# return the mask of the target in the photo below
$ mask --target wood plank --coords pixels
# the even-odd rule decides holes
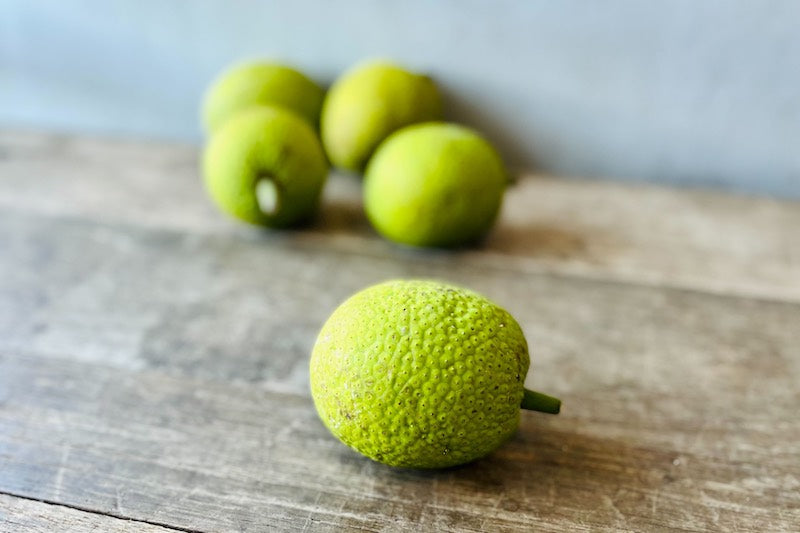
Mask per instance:
[[[500,222],[482,248],[460,252],[457,256],[476,264],[499,264],[514,271],[567,273],[574,276],[689,288],[707,291],[800,301],[800,206],[800,202],[650,186],[526,176],[510,189]],[[43,214],[79,216],[102,221],[229,235],[253,231],[225,219],[213,209],[203,194],[197,169],[198,150],[189,146],[106,140],[6,131],[0,133],[0,206]],[[408,253],[381,240],[371,231],[362,213],[358,180],[334,175],[326,188],[323,214],[314,227],[292,235],[297,239],[360,253],[376,253],[396,258]]]
[[[800,424],[796,416],[800,370],[800,305],[507,270],[500,265],[470,264],[455,254],[405,253],[397,257],[350,252],[275,233],[201,234],[97,223],[6,211],[0,219],[0,491],[197,530],[282,528],[401,530],[414,527],[468,531],[533,528],[546,530],[651,529],[792,531],[800,519]],[[484,292],[515,314],[532,343],[534,364],[526,384],[563,396],[565,410],[558,418],[524,413],[520,433],[495,455],[472,466],[434,473],[391,470],[359,457],[336,442],[318,422],[306,390],[308,355],[319,325],[341,299],[372,281],[401,276],[443,277]]]
[[[522,180],[512,205],[535,193],[557,198],[508,208],[503,223],[482,249],[448,253],[402,250],[372,236],[359,211],[355,182],[337,179],[324,224],[299,232],[274,233],[249,230],[224,221],[209,208],[195,182],[194,149],[67,138],[16,135],[0,147],[0,491],[175,527],[200,530],[351,529],[553,530],[651,529],[792,531],[800,521],[800,426],[795,413],[800,400],[800,307],[796,303],[796,207],[790,203],[651,189],[542,180]],[[526,384],[563,396],[566,410],[557,418],[525,413],[520,433],[496,454],[471,466],[435,473],[392,470],[358,457],[331,438],[316,418],[307,391],[308,355],[318,328],[337,303],[359,288],[388,277],[444,278],[486,293],[516,315],[532,343],[534,366]],[[648,221],[640,210],[678,213],[668,221]],[[711,246],[720,228],[745,236]],[[172,168],[179,179],[166,182],[166,195],[152,194]],[[625,229],[614,212],[641,223]],[[571,239],[585,229],[604,238]],[[621,244],[611,261],[603,254]],[[107,181],[116,168],[119,181]],[[754,245],[762,232],[763,249]]]
[[[100,531],[114,533],[174,533],[176,530],[127,519],[121,519],[110,516],[87,512],[67,507],[0,494],[0,533],[18,533],[22,531],[33,533],[49,533],[56,532],[87,533]]]
[[[532,343],[534,370],[527,385],[565,393],[587,386],[625,387],[631,382],[644,391],[665,392],[676,386],[726,391],[725,402],[739,397],[755,369],[764,366],[765,376],[797,376],[800,340],[798,305],[659,288],[641,287],[540,274],[529,274],[470,264],[448,254],[412,253],[398,259],[328,250],[270,233],[247,239],[232,236],[173,233],[122,226],[114,227],[73,220],[39,219],[36,215],[0,213],[0,249],[6,250],[0,268],[0,349],[101,362],[129,369],[160,368],[173,374],[265,384],[275,389],[307,393],[306,360],[321,324],[341,301],[366,285],[390,278],[423,277],[445,279],[479,290],[509,310],[519,321]],[[764,356],[771,353],[781,354],[777,359]]]
[[[102,512],[199,530],[342,529],[403,531],[411,528],[463,531],[531,529],[565,531],[680,529],[690,531],[795,531],[800,519],[800,468],[796,460],[800,435],[796,421],[752,416],[699,417],[692,406],[707,414],[705,393],[650,396],[654,405],[626,407],[634,399],[611,389],[570,394],[570,409],[558,418],[525,412],[519,433],[493,456],[466,467],[431,472],[391,469],[356,455],[334,440],[317,419],[308,397],[238,386],[173,378],[152,372],[130,372],[80,362],[12,356],[0,359],[0,382],[6,393],[0,413],[0,451],[3,491],[74,505],[90,506]]]

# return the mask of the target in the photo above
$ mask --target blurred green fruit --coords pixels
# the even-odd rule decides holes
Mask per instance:
[[[367,167],[364,186],[364,202],[367,216],[376,229],[387,238],[400,243],[418,246],[456,246],[477,240],[490,229],[500,209],[507,180],[507,175],[500,157],[489,143],[472,130],[459,125],[440,123],[430,123],[410,126],[393,134],[378,149]]]
[[[371,61],[357,66],[340,77],[330,89],[323,104],[320,127],[323,144],[332,163],[339,167],[355,171],[361,171],[377,146],[395,130],[411,124],[440,119],[442,115],[441,97],[433,81],[428,77],[412,73],[390,63],[381,61]]]
[[[288,108],[306,119],[312,126],[316,128],[324,95],[324,90],[303,74],[289,67],[273,63],[256,62],[238,65],[222,73],[209,88],[204,99],[202,113],[206,130],[212,133],[217,129],[230,117],[237,112],[255,105],[270,105]]]
[[[297,224],[309,218],[317,208],[321,191],[328,173],[328,164],[316,133],[308,123],[297,115],[282,108],[262,106],[248,109],[236,114],[213,135],[204,153],[203,170],[206,188],[214,201],[224,212],[247,222],[273,227],[284,227]]]

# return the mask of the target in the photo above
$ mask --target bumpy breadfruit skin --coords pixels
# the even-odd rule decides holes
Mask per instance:
[[[527,343],[517,322],[504,310],[477,293],[439,281],[389,281],[366,289],[354,295],[337,309],[322,328],[313,351],[310,368],[312,396],[321,419],[331,432],[344,443],[370,458],[392,466],[422,468],[439,468],[466,463],[489,454],[508,439],[518,428],[524,380],[529,366]]]

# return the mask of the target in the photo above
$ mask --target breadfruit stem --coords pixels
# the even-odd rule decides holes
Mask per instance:
[[[281,207],[280,199],[281,191],[277,183],[271,174],[260,174],[257,178],[255,188],[256,199],[261,212],[268,216],[276,216]]]
[[[556,414],[560,412],[561,401],[559,399],[537,392],[526,389],[524,389],[524,395],[521,404],[522,409],[537,411],[545,413]]]

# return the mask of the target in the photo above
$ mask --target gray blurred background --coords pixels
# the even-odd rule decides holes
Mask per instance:
[[[293,64],[322,83],[329,84],[344,68],[366,57],[387,57],[433,75],[445,90],[450,118],[478,127],[499,144],[509,163],[520,170],[539,170],[566,176],[594,177],[719,187],[761,194],[800,197],[800,1],[673,1],[656,3],[631,1],[381,1],[233,1],[229,0],[69,1],[1,0],[0,15],[0,126],[156,139],[202,142],[197,110],[205,87],[222,68],[244,58],[276,58]]]

